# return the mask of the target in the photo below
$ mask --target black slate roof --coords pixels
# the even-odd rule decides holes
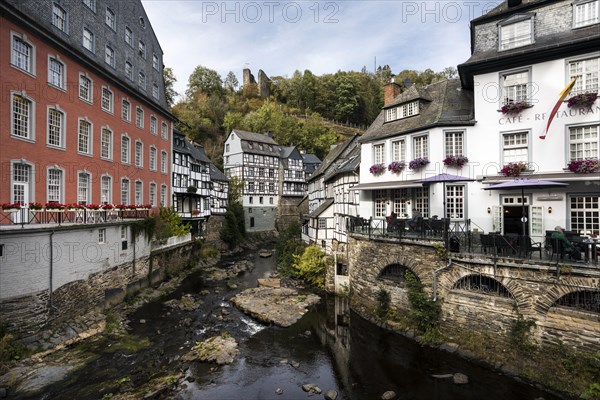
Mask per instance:
[[[227,176],[214,165],[214,164],[210,163],[209,165],[210,175],[210,179],[213,180],[217,181],[228,182],[229,180]]]
[[[431,84],[421,89],[409,90],[404,94],[400,94],[394,101],[395,105],[416,99],[416,95],[427,95],[430,100],[425,100],[420,102],[418,115],[387,122],[384,121],[385,109],[382,111],[360,139],[361,142],[368,142],[434,127],[475,125],[474,112],[473,92],[461,88],[461,83],[459,79],[451,79]]]
[[[266,135],[252,132],[235,129],[231,131],[243,140],[261,143],[271,144],[278,147],[278,143],[273,140],[273,138]]]
[[[334,203],[334,199],[330,198],[328,198],[316,209],[311,213],[310,212],[309,217],[314,218],[318,217],[321,214]]]
[[[322,162],[312,175],[310,176],[309,181],[313,181],[318,177],[324,174],[329,168],[342,154],[345,151],[354,143],[355,143],[360,136],[356,135],[352,137],[339,144],[330,151]]]
[[[350,153],[348,154],[346,158],[337,161],[335,168],[331,168],[325,173],[324,180],[326,182],[332,179],[341,174],[357,171],[360,165],[360,161],[361,159],[360,155],[361,147],[356,142],[354,147]]]

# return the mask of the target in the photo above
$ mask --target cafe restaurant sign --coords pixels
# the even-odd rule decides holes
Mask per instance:
[[[550,111],[545,113],[537,113],[530,116],[519,115],[515,116],[510,116],[499,118],[498,123],[500,125],[510,125],[514,124],[525,123],[528,121],[544,121],[549,117]],[[594,106],[596,107],[574,109],[560,110],[556,113],[555,119],[575,117],[577,116],[596,115],[600,115],[600,106]]]

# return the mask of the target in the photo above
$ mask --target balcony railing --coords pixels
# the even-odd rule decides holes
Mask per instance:
[[[108,210],[78,209],[52,210],[48,209],[36,210],[32,210],[28,208],[22,208],[13,210],[0,210],[0,227],[4,226],[19,225],[23,227],[26,225],[56,224],[60,226],[62,224],[95,224],[100,223],[115,222],[126,219],[134,219],[145,218],[149,216],[149,209],[145,208],[121,210],[114,209]]]

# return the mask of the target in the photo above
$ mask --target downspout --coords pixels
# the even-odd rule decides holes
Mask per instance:
[[[50,233],[49,240],[50,249],[49,252],[49,304],[50,308],[55,308],[54,304],[53,303],[53,236],[55,232],[53,229]]]
[[[447,265],[438,269],[434,270],[433,277],[433,302],[437,301],[437,293],[438,273],[443,270],[451,266],[452,264],[452,259],[448,257],[448,261]]]

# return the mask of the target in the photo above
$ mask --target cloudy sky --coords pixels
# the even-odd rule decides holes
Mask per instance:
[[[370,0],[364,1],[280,1],[274,0],[240,1],[164,0],[142,0],[149,18],[164,52],[164,64],[173,69],[178,81],[175,88],[179,93],[184,93],[189,75],[198,64],[216,70],[223,78],[233,70],[241,84],[243,68],[250,68],[254,75],[261,69],[269,76],[291,76],[295,70],[309,70],[318,75],[344,70],[360,71],[364,66],[371,72],[376,65],[389,65],[393,72],[409,69],[422,70],[428,68],[439,71],[448,66],[455,66],[468,58],[470,53],[469,20],[481,15],[498,4],[501,0],[429,1]]]

